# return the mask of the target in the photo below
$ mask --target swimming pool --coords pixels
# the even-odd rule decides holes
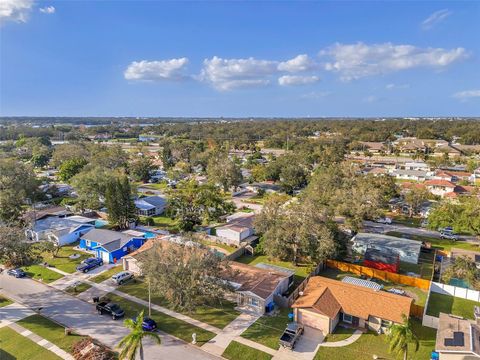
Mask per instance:
[[[96,228],[100,228],[108,224],[108,222],[104,220],[98,219],[96,220],[95,221],[95,226]]]
[[[149,231],[145,232],[144,231],[144,236],[146,239],[153,238],[157,236],[155,233],[151,232],[147,232]]]

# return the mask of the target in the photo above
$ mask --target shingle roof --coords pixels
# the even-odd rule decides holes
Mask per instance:
[[[103,248],[109,252],[121,248],[133,238],[139,238],[134,236],[127,234],[115,231],[103,229],[93,229],[81,237],[84,239],[92,241],[100,244]]]
[[[339,311],[367,320],[369,316],[373,316],[399,323],[403,322],[402,314],[409,316],[412,299],[408,297],[393,294],[383,291],[376,291],[368,288],[350,284],[335,280],[319,276],[311,277],[303,293],[292,306],[294,308],[312,308],[323,313],[330,318],[334,318]]]
[[[428,180],[424,182],[425,186],[437,186],[446,187],[455,188],[456,185],[450,182],[451,181],[441,180]]]

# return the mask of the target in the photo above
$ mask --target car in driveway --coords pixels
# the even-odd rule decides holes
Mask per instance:
[[[16,278],[21,278],[26,276],[26,274],[23,269],[19,268],[14,268],[16,269],[9,269],[7,272],[8,275],[13,276]]]
[[[295,322],[290,322],[287,326],[280,338],[279,343],[282,347],[291,349],[292,350],[294,349],[297,342],[301,335],[303,334],[304,330],[303,326]]]
[[[89,258],[87,259],[83,260],[81,264],[77,266],[76,270],[82,272],[86,273],[91,270],[95,268],[103,265],[103,260],[98,258]]]
[[[113,280],[119,285],[123,284],[124,283],[129,280],[133,279],[134,275],[132,272],[128,271],[122,271],[112,276],[112,280]]]
[[[115,320],[124,316],[125,314],[124,310],[118,305],[117,304],[104,301],[105,302],[101,302],[96,305],[96,309],[99,315],[107,314],[111,315],[112,319]]]

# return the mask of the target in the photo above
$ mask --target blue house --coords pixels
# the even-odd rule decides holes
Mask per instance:
[[[86,250],[93,251],[96,257],[103,259],[104,263],[116,263],[124,256],[136,250],[142,246],[145,241],[144,235],[136,235],[103,229],[93,229],[83,235],[80,239],[79,247]]]

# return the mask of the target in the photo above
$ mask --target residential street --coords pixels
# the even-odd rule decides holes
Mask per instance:
[[[89,335],[110,347],[114,348],[118,343],[128,332],[121,321],[113,321],[107,316],[101,317],[97,314],[93,305],[63,293],[48,286],[27,278],[17,279],[2,273],[0,277],[0,291],[10,298],[31,308],[38,311],[43,315],[73,329],[83,335]],[[218,358],[192,346],[175,339],[168,335],[162,333],[162,345],[158,346],[146,341],[144,349],[146,359],[152,360],[159,359],[186,360],[195,359],[202,360]]]

